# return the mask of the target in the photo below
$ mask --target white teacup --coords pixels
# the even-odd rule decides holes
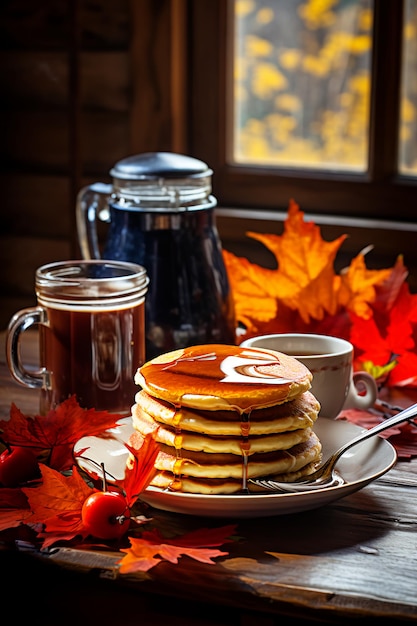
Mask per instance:
[[[353,408],[364,409],[372,407],[376,400],[378,391],[375,379],[366,372],[353,372],[353,346],[349,341],[331,336],[315,334],[288,333],[286,334],[274,334],[258,336],[245,340],[240,345],[244,347],[264,348],[278,351],[293,356],[299,360],[312,372],[313,376],[311,392],[315,395],[321,406],[320,415],[330,418],[336,418],[343,409]]]

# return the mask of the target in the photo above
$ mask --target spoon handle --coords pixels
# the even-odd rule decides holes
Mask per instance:
[[[354,445],[390,428],[404,422],[417,415],[417,403],[416,403],[394,415],[373,427],[372,428],[361,433],[351,440],[341,446],[337,453],[337,458],[338,458]]]

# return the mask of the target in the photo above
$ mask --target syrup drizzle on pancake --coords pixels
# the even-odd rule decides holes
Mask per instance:
[[[249,461],[248,456],[250,449],[249,435],[250,433],[250,412],[248,413],[243,413],[240,426],[241,428],[241,435],[242,435],[240,444],[242,452],[242,490],[245,491],[247,490],[248,478],[248,465]]]
[[[177,404],[192,406],[200,398],[209,398],[216,399],[221,403],[228,403],[230,407],[242,413],[265,404],[266,395],[271,396],[270,404],[288,400],[288,389],[293,386],[300,392],[310,388],[312,374],[299,361],[280,353],[261,349],[243,348],[236,346],[214,345],[216,346],[196,346],[166,354],[144,364],[139,370],[134,380],[150,394]],[[265,394],[265,386],[271,386],[270,394]],[[196,403],[194,408],[204,408]]]

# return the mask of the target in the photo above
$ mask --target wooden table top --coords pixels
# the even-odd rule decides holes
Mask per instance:
[[[36,598],[36,608],[45,605],[41,624],[87,623],[126,624],[214,625],[271,626],[296,618],[302,623],[350,624],[353,617],[368,622],[378,619],[378,623],[417,622],[417,458],[399,461],[383,476],[355,493],[319,508],[299,513],[250,519],[204,518],[152,510],[152,515],[161,528],[175,534],[202,528],[236,524],[239,541],[227,545],[228,555],[209,565],[184,557],[177,564],[161,563],[145,574],[119,575],[117,563],[121,553],[60,548],[45,556],[0,552],[8,569],[10,585],[18,585],[23,599],[25,593]],[[26,389],[12,380],[8,372],[2,344],[0,360],[0,419],[7,419],[12,401],[26,414],[37,414],[38,391]],[[417,392],[393,390],[383,398],[405,407],[417,400]],[[36,363],[36,345],[29,340],[27,358]]]

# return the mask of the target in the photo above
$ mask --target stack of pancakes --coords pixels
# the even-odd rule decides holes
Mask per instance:
[[[143,437],[152,431],[161,447],[155,463],[156,473],[151,485],[176,491],[204,494],[228,494],[254,490],[249,479],[271,477],[289,482],[313,471],[321,457],[321,444],[312,427],[318,416],[320,405],[310,391],[312,375],[307,368],[293,357],[269,350],[210,344],[190,347],[164,354],[144,364],[136,373],[135,382],[142,388],[136,395],[132,413],[135,436]]]

